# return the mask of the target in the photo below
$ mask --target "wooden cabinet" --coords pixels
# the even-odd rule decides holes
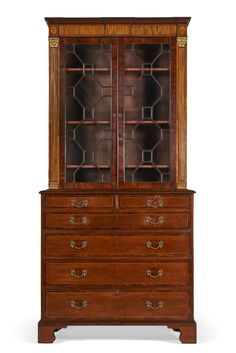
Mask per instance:
[[[184,343],[196,343],[196,327],[193,310],[193,192],[187,189],[186,180],[186,59],[188,18],[45,18],[49,28],[49,189],[41,192],[42,208],[42,262],[41,319],[39,323],[39,342],[53,342],[55,338],[54,332],[69,325],[97,324],[112,325],[164,325],[180,332],[180,340]]]

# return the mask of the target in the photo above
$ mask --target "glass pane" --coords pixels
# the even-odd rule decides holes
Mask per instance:
[[[112,78],[111,55],[111,44],[73,44],[71,45],[66,45],[66,90],[65,94],[66,148],[65,158],[66,170],[66,182],[111,182],[111,161],[112,139],[112,122],[111,118],[112,104]]]
[[[170,94],[170,48],[169,44],[157,44],[125,44],[125,80],[124,87],[125,119],[125,181],[134,182],[140,181],[149,182],[166,182],[170,180]]]

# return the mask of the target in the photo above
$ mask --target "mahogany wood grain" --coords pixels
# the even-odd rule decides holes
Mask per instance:
[[[127,190],[123,189],[116,188],[111,190],[112,189],[100,189],[95,188],[92,190],[90,189],[86,190],[82,189],[78,191],[79,190],[72,190],[62,189],[58,190],[46,189],[39,192],[40,194],[45,196],[48,195],[53,195],[58,196],[62,195],[64,196],[68,195],[69,196],[73,196],[77,195],[78,196],[82,194],[85,195],[103,195],[101,196],[108,195],[130,195],[137,196],[141,195],[145,196],[148,194],[156,195],[155,194],[166,196],[164,195],[171,196],[191,195],[196,193],[195,192],[194,190],[186,189],[164,190],[158,190],[158,194],[155,189],[154,192],[151,187],[148,191],[143,189],[137,190],[135,188]]]
[[[48,25],[71,24],[78,24],[83,23],[88,24],[99,23],[125,23],[148,24],[152,23],[156,24],[159,23],[166,24],[173,23],[178,25],[183,25],[187,26],[192,18],[190,17],[97,17],[99,18],[93,17],[45,17],[45,20]]]
[[[73,257],[77,258],[96,257],[119,257],[126,256],[152,257],[175,256],[189,256],[189,236],[185,235],[169,236],[164,234],[156,235],[121,236],[118,231],[117,235],[93,235],[87,234],[75,235],[49,234],[45,236],[45,257]],[[159,243],[162,242],[163,246],[158,248]],[[151,242],[152,247],[157,247],[153,249],[148,246]],[[82,244],[86,244],[85,248]]]
[[[171,196],[166,195],[150,194],[152,195],[138,196],[120,196],[119,200],[120,208],[149,208],[149,210],[153,210],[161,212],[163,208],[164,209],[169,209],[167,208],[173,209],[180,208],[189,209],[190,205],[190,199],[188,196],[184,195],[176,196],[177,195]],[[151,200],[151,205],[152,206],[148,207],[148,201],[150,202]],[[158,206],[158,202],[161,202],[161,206]]]
[[[177,47],[176,59],[177,57],[177,121],[177,132],[176,136],[177,140],[177,178],[176,182],[177,184],[177,188],[184,189],[187,187],[187,125],[187,70],[187,43],[182,47],[179,46],[177,41],[176,47]]]
[[[49,188],[54,189],[59,189],[59,167],[60,169],[59,161],[60,157],[59,146],[59,91],[59,77],[60,73],[59,68],[59,54],[58,47],[49,47],[49,102],[50,100],[49,109]]]
[[[66,328],[67,326],[66,324],[62,323],[56,325],[52,323],[45,323],[41,320],[38,324],[38,343],[52,343],[55,339],[55,332],[59,331],[62,328]]]
[[[115,214],[111,214],[107,213],[103,214],[97,214],[87,213],[86,212],[78,214],[74,213],[49,213],[45,214],[45,220],[46,228],[57,228],[78,229],[102,227],[106,228],[108,227],[112,228],[113,227],[143,227],[151,229],[164,229],[168,228],[183,229],[188,229],[190,225],[190,215],[187,213],[162,213],[156,214],[151,211],[147,214],[138,214],[134,213],[124,214],[119,213]],[[150,217],[155,224],[149,224],[146,217]],[[157,223],[160,217],[162,217],[163,221],[162,223]],[[86,216],[86,223],[82,223],[84,218]],[[71,223],[72,218],[77,223]]]
[[[197,339],[197,329],[195,321],[194,321],[187,325],[182,325],[182,324],[174,326],[167,326],[175,331],[180,332],[180,334],[179,338],[182,343],[196,343]]]
[[[148,292],[122,292],[118,291],[110,292],[95,292],[87,291],[85,292],[48,292],[46,295],[46,317],[51,319],[66,318],[84,318],[88,319],[97,318],[111,319],[115,320],[120,318],[125,319],[152,319],[156,321],[163,319],[178,319],[187,320],[190,316],[190,312],[188,303],[189,297],[189,292],[160,292],[156,291]],[[156,307],[160,301],[163,301],[163,307],[157,310],[153,310],[147,307],[146,302],[149,301]],[[75,301],[79,307],[86,300],[87,302],[87,306],[81,310],[71,307],[70,302]]]
[[[139,35],[144,36],[157,36],[164,35],[169,36],[184,35],[188,24],[191,18],[176,18],[172,17],[170,18],[112,18],[45,18],[45,19],[49,26],[49,34],[52,35],[58,34],[58,27],[59,29],[59,33],[60,37],[77,36],[135,36]]]
[[[81,212],[83,212],[87,209],[94,208],[113,208],[114,206],[114,196],[97,196],[85,195],[81,196],[75,194],[75,196],[50,196],[46,197],[45,202],[45,207],[49,207],[50,208],[54,207],[61,208],[68,208],[72,210],[81,210]],[[83,207],[84,201],[86,206],[84,206]]]
[[[121,263],[111,262],[107,263],[77,262],[67,262],[63,263],[57,262],[46,262],[45,269],[46,274],[45,279],[47,285],[64,284],[81,285],[92,284],[96,285],[101,284],[128,284],[132,285],[141,284],[156,286],[161,284],[178,285],[186,285],[189,283],[188,268],[188,262],[176,262],[172,263],[164,262],[155,262],[135,263],[129,262]],[[162,276],[152,278],[145,272],[150,269],[153,276],[157,276],[159,270],[163,271]],[[87,270],[87,275],[83,277],[77,277],[81,275],[83,270]],[[70,274],[70,270],[75,270],[76,277]]]

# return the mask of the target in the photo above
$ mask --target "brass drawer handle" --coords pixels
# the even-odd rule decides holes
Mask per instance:
[[[165,272],[161,269],[158,270],[156,275],[154,275],[152,274],[152,270],[148,269],[146,271],[147,276],[152,277],[150,278],[155,278],[162,277],[164,273]]]
[[[77,278],[86,277],[88,273],[87,269],[84,269],[80,272],[82,273],[78,275],[77,273],[76,275],[76,270],[74,269],[70,269],[69,274],[73,277]]]
[[[149,216],[146,216],[145,219],[148,224],[156,225],[161,224],[163,224],[164,220],[164,217],[162,216],[157,217],[157,220],[155,221],[153,221],[153,217]]]
[[[70,241],[70,247],[76,249],[80,250],[81,249],[82,249],[88,246],[88,242],[86,241],[82,241],[81,246],[78,246],[75,241]]]
[[[70,304],[71,308],[74,308],[78,310],[86,308],[88,306],[88,302],[85,300],[83,300],[81,305],[79,306],[78,306],[76,301],[72,300],[71,302],[70,300]]]
[[[78,223],[77,220],[75,216],[71,216],[69,220],[70,224],[77,224],[75,225],[86,224],[88,222],[88,218],[86,217],[82,217]]]
[[[149,309],[156,310],[161,309],[164,305],[164,301],[159,301],[156,307],[154,307],[151,301],[147,301],[146,304],[147,308]]]
[[[148,241],[147,242],[146,244],[147,248],[152,249],[160,249],[164,247],[164,243],[165,242],[161,241],[158,242],[156,247],[154,246],[153,246],[152,242]]]
[[[90,202],[86,199],[81,200],[79,199],[72,199],[71,202],[71,206],[75,208],[84,208],[88,207],[89,203]]]
[[[162,200],[158,200],[154,198],[155,199],[150,199],[146,201],[147,208],[148,207],[155,208],[159,208],[164,206],[164,201]]]

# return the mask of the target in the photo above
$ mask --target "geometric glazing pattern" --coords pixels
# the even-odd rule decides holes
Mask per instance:
[[[166,182],[170,180],[170,133],[169,129],[170,113],[170,49],[169,44],[127,44],[125,47],[125,80],[124,95],[125,107],[124,111],[125,115],[125,181],[134,182],[138,181],[151,182]]]
[[[125,47],[125,89],[124,93],[125,97],[125,115],[127,120],[140,120],[144,119],[155,120],[163,120],[168,121],[170,114],[170,48],[169,44],[127,44]]]
[[[81,120],[85,119],[106,120],[110,121],[111,117],[112,76],[111,73],[111,44],[97,44],[91,45],[83,44],[77,45],[66,45],[66,65],[67,69],[66,86],[66,120]]]
[[[138,181],[153,182],[165,182],[169,181],[170,174],[169,165],[169,153],[170,139],[169,128],[165,129],[166,124],[161,128],[159,124],[147,124],[138,123],[136,124],[126,124],[125,143],[125,180],[134,182]]]
[[[74,44],[66,46],[66,107],[65,111],[66,131],[66,182],[111,182],[111,152],[112,148],[111,117],[112,107],[111,44]]]

